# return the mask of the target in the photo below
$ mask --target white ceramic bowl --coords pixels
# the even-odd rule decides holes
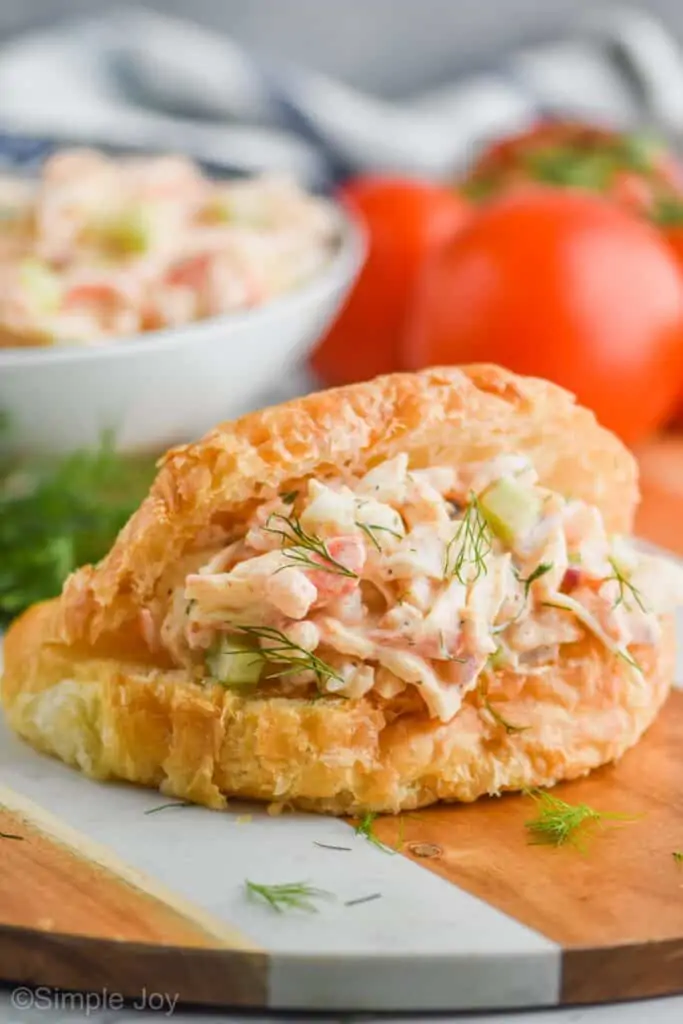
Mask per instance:
[[[255,310],[203,320],[179,329],[169,329],[110,343],[99,348],[64,348],[0,349],[0,411],[8,415],[10,427],[0,442],[2,452],[43,451],[62,452],[96,445],[106,430],[113,431],[120,450],[159,450],[198,437],[215,424],[255,408],[273,385],[294,369],[334,317],[363,262],[365,245],[361,230],[340,212],[340,244],[330,263],[306,285]]]

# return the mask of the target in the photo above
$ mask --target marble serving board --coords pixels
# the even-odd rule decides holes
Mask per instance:
[[[0,982],[119,993],[134,1003],[145,993],[165,994],[180,1005],[335,1011],[448,1011],[588,1004],[683,991],[683,866],[672,855],[683,848],[683,668],[679,657],[676,687],[654,727],[620,763],[557,790],[565,800],[638,817],[634,822],[600,833],[585,851],[529,845],[525,822],[535,812],[529,796],[507,796],[466,806],[440,807],[374,822],[380,846],[355,833],[352,822],[290,812],[272,817],[262,808],[234,802],[221,813],[167,801],[157,793],[124,785],[94,782],[23,744],[0,722]],[[278,913],[246,892],[245,880],[266,884],[305,881],[331,895],[315,901],[316,910]],[[641,533],[653,541],[662,539],[663,483],[646,494]],[[671,549],[683,514],[666,513]]]

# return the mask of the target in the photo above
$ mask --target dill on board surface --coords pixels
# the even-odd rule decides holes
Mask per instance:
[[[313,887],[308,882],[298,882],[269,885],[257,883],[247,879],[244,884],[248,895],[263,900],[277,912],[281,913],[289,909],[298,909],[316,913],[318,909],[312,901],[318,899],[334,899],[333,895],[327,891]]]
[[[361,836],[384,852],[394,854],[396,851],[384,843],[379,839],[374,831],[374,823],[378,816],[376,812],[367,812],[359,822],[354,830],[355,834]]]
[[[526,794],[536,802],[538,809],[536,817],[527,820],[524,825],[530,835],[532,844],[557,846],[571,845],[584,850],[586,840],[593,837],[597,828],[611,821],[615,822],[630,823],[636,820],[636,816],[599,811],[586,804],[571,804],[545,790],[526,790]]]

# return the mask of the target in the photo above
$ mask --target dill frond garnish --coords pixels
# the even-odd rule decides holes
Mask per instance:
[[[279,913],[292,909],[298,909],[310,912],[317,912],[317,908],[312,901],[321,898],[334,898],[331,893],[314,887],[305,882],[299,882],[270,885],[256,883],[246,879],[245,886],[248,894],[259,897]]]
[[[460,657],[449,653],[446,647],[445,639],[443,630],[439,630],[440,651],[438,660],[442,660],[461,663],[466,663],[469,659],[466,657]]]
[[[353,899],[345,902],[343,906],[349,907],[358,905],[372,901],[382,898],[382,893],[373,893],[366,896]]]
[[[292,490],[292,491],[280,493],[279,497],[284,504],[289,505],[293,504],[296,500],[299,494],[299,490]]]
[[[631,655],[627,648],[618,646],[603,629],[593,616],[577,601],[565,594],[560,593],[555,596],[555,601],[542,601],[542,607],[551,607],[570,612],[589,630],[595,635],[614,656],[621,659],[638,674],[638,681],[643,682],[643,672],[642,668],[635,658]]]
[[[313,841],[313,845],[315,845],[320,848],[336,851],[352,852],[351,848],[349,847],[335,845],[323,843],[318,841]]]
[[[33,456],[16,461],[2,460],[0,468],[0,626],[4,625],[32,604],[59,594],[66,576],[85,563],[95,563],[107,553],[118,533],[143,499],[154,477],[154,458],[119,454],[110,435],[105,435],[99,449],[78,451],[61,458]]]
[[[149,815],[168,809],[176,807],[188,807],[193,805],[187,801],[174,801],[162,804],[146,810],[142,813]]]
[[[243,625],[235,625],[235,629],[246,636],[259,641],[265,641],[268,646],[259,646],[254,648],[254,658],[275,666],[275,670],[266,675],[266,679],[277,678],[308,670],[314,673],[318,684],[323,685],[329,678],[342,682],[342,678],[331,666],[311,652],[291,640],[286,634],[275,628]]]
[[[617,656],[623,660],[631,667],[637,670],[642,675],[643,670],[640,664],[631,654],[626,648],[621,648],[616,651]]]
[[[393,855],[396,851],[385,844],[376,836],[373,826],[375,821],[378,816],[376,812],[367,812],[360,821],[354,830],[356,835],[361,836],[384,852]]]
[[[677,864],[683,864],[683,851],[676,850],[672,852],[672,856],[674,860]]]
[[[265,531],[281,537],[283,552],[294,563],[318,570],[355,579],[359,578],[356,573],[345,566],[332,556],[325,541],[316,535],[307,532],[302,526],[297,516],[293,513],[290,517],[275,513],[268,518],[264,527]],[[274,521],[280,521],[283,525],[279,527],[269,525]],[[293,546],[285,547],[286,543]]]
[[[0,830],[0,839],[20,841],[24,841],[25,837],[17,834],[2,832]]]
[[[484,708],[488,713],[496,724],[504,728],[506,733],[513,734],[524,732],[530,727],[526,726],[520,726],[510,722],[492,705],[489,697],[487,688],[483,687],[480,681],[477,687],[479,697]]]
[[[537,580],[549,572],[553,567],[553,562],[541,562],[528,577],[524,578],[517,576],[518,581],[523,585],[525,598],[528,597],[531,585]]]
[[[613,570],[613,575],[606,577],[605,582],[613,580],[618,583],[619,593],[614,605],[615,608],[622,604],[628,605],[628,598],[630,598],[636,603],[640,610],[647,614],[648,610],[644,604],[641,593],[630,581],[624,574],[614,559],[611,556],[608,560]]]
[[[477,497],[472,493],[456,532],[447,545],[444,563],[444,577],[455,577],[463,585],[471,584],[487,572],[485,557],[492,550],[492,534],[491,529],[481,511]],[[451,565],[453,546],[458,546],[458,551]]]
[[[535,800],[539,808],[538,816],[525,822],[525,827],[532,837],[531,842],[535,844],[558,846],[569,844],[583,850],[582,837],[589,838],[596,827],[607,821],[618,821],[629,822],[635,820],[632,816],[615,813],[598,811],[585,804],[571,805],[545,790],[531,790],[526,793]]]
[[[370,524],[359,521],[355,521],[355,525],[364,532],[377,551],[381,554],[382,550],[380,542],[375,536],[373,531],[385,532],[400,540],[403,540],[403,534],[386,526],[375,524]]]

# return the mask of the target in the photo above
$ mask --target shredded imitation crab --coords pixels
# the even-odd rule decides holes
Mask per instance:
[[[561,650],[592,633],[639,681],[642,677],[630,646],[657,644],[660,629],[657,616],[683,599],[683,577],[677,568],[635,551],[622,539],[608,537],[598,509],[541,487],[534,469],[524,457],[509,454],[466,466],[410,469],[408,456],[401,453],[354,481],[312,479],[259,508],[250,525],[180,584],[160,631],[160,641],[186,661],[203,666],[207,678],[243,690],[266,684],[291,695],[316,693],[352,698],[371,697],[386,701],[414,691],[430,715],[446,723],[458,712],[465,694],[480,684],[492,668],[532,674],[557,661]]]
[[[0,321],[7,335],[28,344],[92,344],[258,306],[310,279],[329,261],[339,231],[331,204],[304,192],[292,181],[274,175],[231,181],[209,180],[191,161],[178,157],[111,159],[91,150],[66,150],[48,160],[37,183],[8,177],[0,180]]]

